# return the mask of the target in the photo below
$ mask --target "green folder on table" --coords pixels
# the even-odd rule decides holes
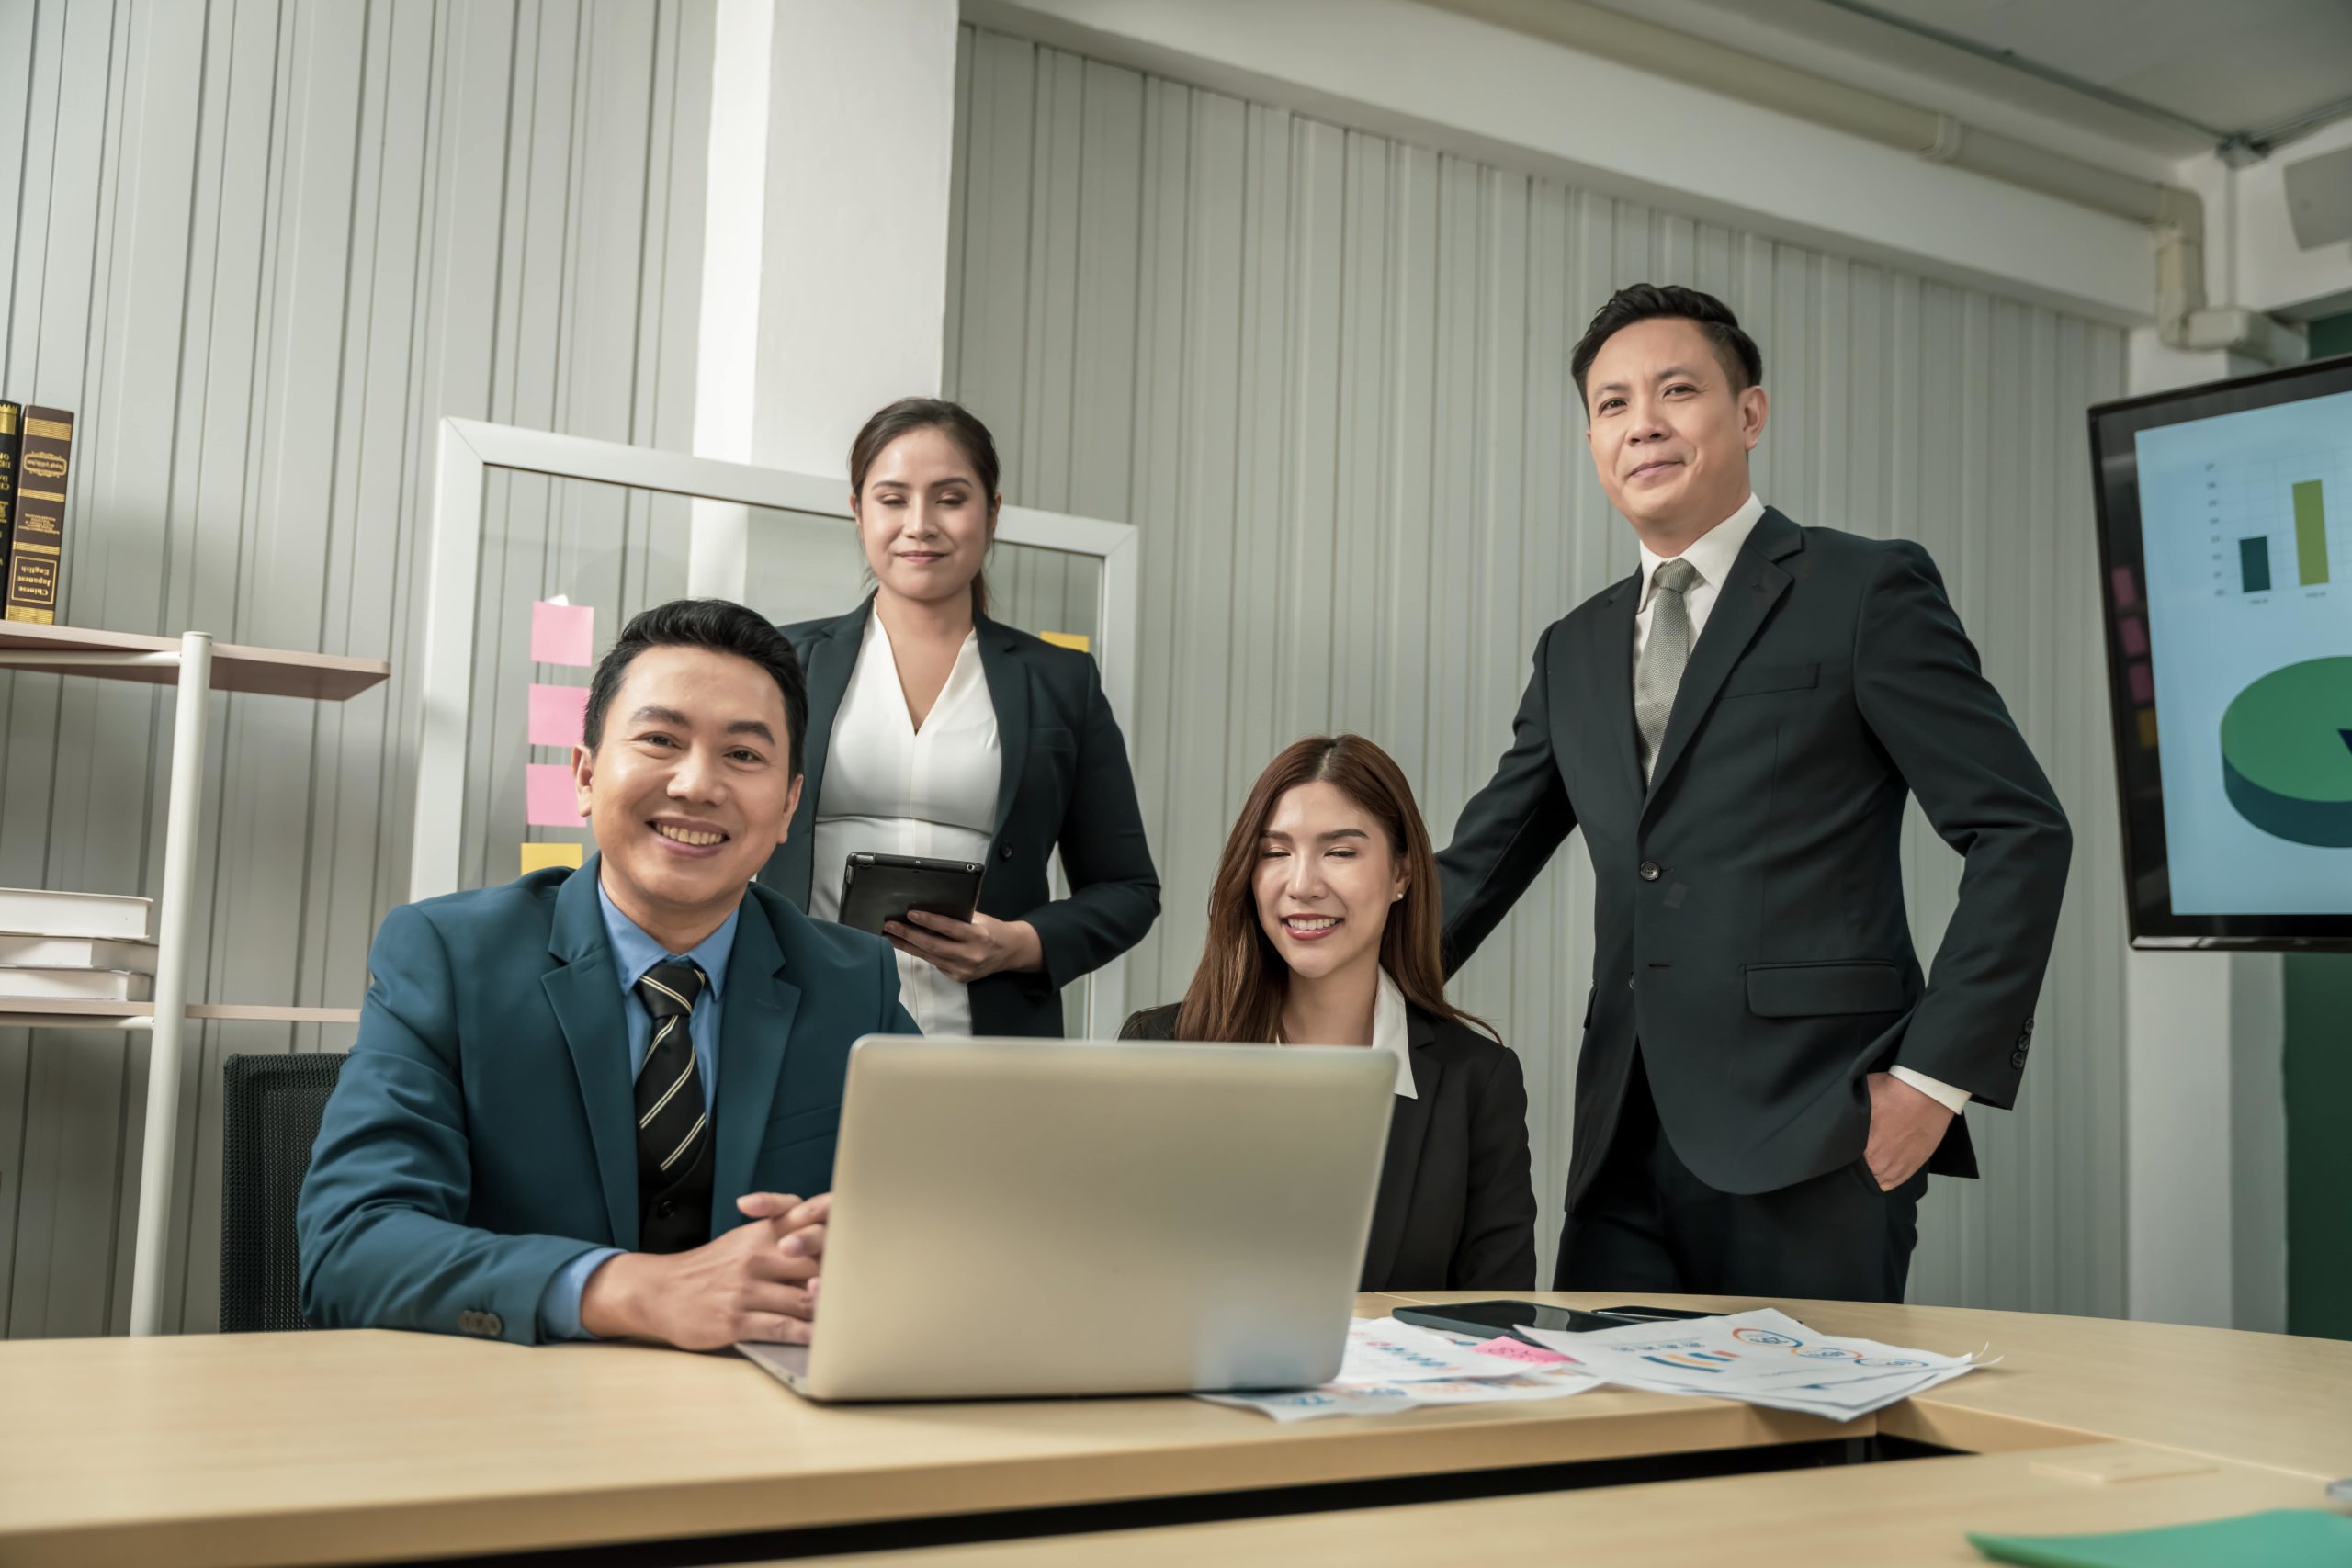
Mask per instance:
[[[2041,1536],[2004,1536],[1969,1532],[1968,1540],[1991,1560],[2034,1568],[2352,1568],[2352,1517],[2322,1510],[2279,1509],[2187,1525],[2113,1533]]]

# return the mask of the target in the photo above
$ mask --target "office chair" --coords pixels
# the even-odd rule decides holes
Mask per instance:
[[[220,1326],[221,1332],[272,1332],[308,1328],[300,1314],[296,1208],[324,1109],[346,1056],[339,1053],[227,1055],[223,1063],[223,1119]]]

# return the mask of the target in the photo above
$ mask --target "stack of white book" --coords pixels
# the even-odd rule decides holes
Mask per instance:
[[[157,950],[150,937],[153,902],[145,897],[0,887],[0,999],[144,1001],[152,999]]]

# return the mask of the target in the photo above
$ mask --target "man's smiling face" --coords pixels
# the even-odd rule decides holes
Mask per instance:
[[[1751,493],[1747,455],[1758,444],[1767,413],[1763,389],[1744,386],[1701,326],[1691,320],[1669,317],[1638,321],[1610,336],[1595,356],[1587,375],[1588,438],[1598,478],[1613,506],[1643,534],[1702,532],[1728,517]]]
[[[608,895],[638,923],[689,926],[723,919],[787,831],[801,785],[791,753],[785,701],[775,677],[749,659],[704,648],[663,646],[648,649],[631,660],[604,720],[597,747],[574,751],[578,807],[590,818]]]

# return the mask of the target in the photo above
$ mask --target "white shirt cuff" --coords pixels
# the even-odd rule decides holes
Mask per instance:
[[[1911,1069],[1898,1065],[1890,1069],[1891,1076],[1933,1099],[1955,1115],[1960,1114],[1973,1097],[1969,1091],[1960,1089]]]

